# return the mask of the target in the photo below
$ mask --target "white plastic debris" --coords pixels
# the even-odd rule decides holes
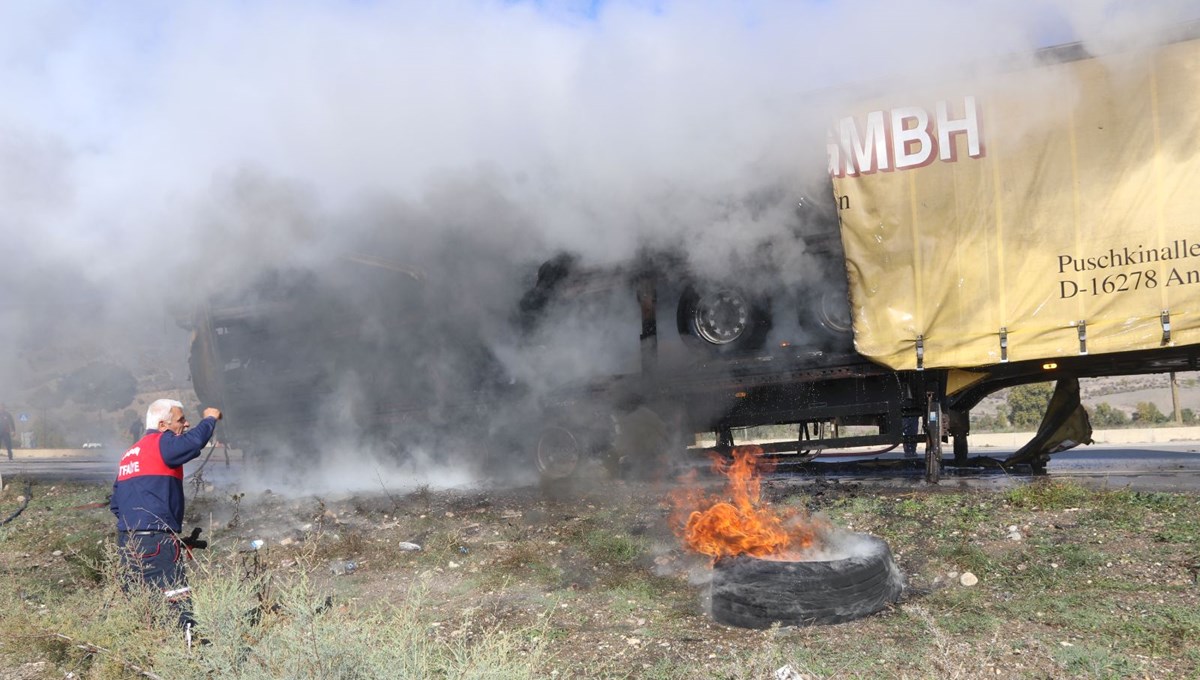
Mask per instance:
[[[402,551],[418,551],[423,550],[421,546],[415,543],[403,541],[398,544],[398,548]]]
[[[805,680],[804,676],[797,671],[789,664],[776,669],[773,674],[774,680]]]

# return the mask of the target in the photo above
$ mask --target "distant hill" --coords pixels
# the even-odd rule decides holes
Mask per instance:
[[[1106,403],[1131,415],[1136,411],[1137,404],[1147,402],[1155,404],[1161,412],[1170,415],[1173,407],[1168,374],[1156,374],[1083,379],[1080,381],[1082,402],[1091,409],[1100,403]],[[1189,408],[1200,415],[1200,372],[1191,371],[1178,373],[1180,409]],[[973,411],[974,415],[994,414],[1005,407],[1009,390],[1005,389],[987,397]]]

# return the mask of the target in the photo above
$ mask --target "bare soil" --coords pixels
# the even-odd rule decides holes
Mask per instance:
[[[714,623],[705,610],[709,559],[684,550],[668,524],[671,484],[597,479],[504,491],[449,492],[299,501],[262,497],[243,500],[236,534],[266,540],[266,561],[286,568],[312,541],[319,560],[356,562],[353,574],[320,573],[319,579],[347,607],[419,593],[432,627],[450,637],[497,626],[536,628],[548,639],[550,675],[593,677],[700,677],[678,673],[699,671],[709,677],[735,677],[752,668],[749,678],[789,663],[818,677],[877,676],[940,677],[1050,677],[1072,675],[1077,668],[1141,669],[1153,678],[1200,671],[1200,660],[1184,646],[1200,641],[1200,616],[1172,617],[1200,606],[1194,525],[1172,513],[1154,514],[1134,501],[1113,503],[1078,489],[1065,505],[1050,494],[1045,508],[1037,496],[926,491],[895,492],[834,481],[767,480],[763,494],[773,505],[821,513],[846,528],[882,535],[890,544],[909,584],[903,600],[886,612],[844,625],[759,631],[730,628]],[[207,497],[193,506],[197,522],[229,522],[227,501]],[[1158,500],[1170,509],[1196,508],[1194,499]],[[981,582],[968,588],[958,578],[971,570]],[[422,545],[421,551],[401,551],[402,541]],[[719,491],[724,480],[708,479],[707,487]],[[1080,663],[1070,653],[1087,650]]]
[[[340,611],[366,610],[385,602],[416,602],[431,635],[447,640],[468,639],[498,628],[525,631],[545,652],[537,677],[626,678],[767,678],[786,664],[807,678],[893,677],[1195,677],[1200,671],[1200,512],[1195,496],[1088,490],[1070,485],[1040,483],[1008,491],[894,490],[832,480],[767,479],[763,495],[774,506],[818,512],[840,526],[881,536],[889,542],[909,585],[901,602],[879,614],[837,626],[751,630],[716,625],[706,612],[707,558],[685,551],[669,526],[671,480],[652,482],[610,480],[598,473],[568,483],[501,490],[382,492],[343,498],[285,498],[269,492],[247,495],[209,487],[190,500],[188,526],[202,526],[213,543],[205,559],[234,561],[283,575],[305,572]],[[71,558],[98,541],[111,540],[111,518],[102,506],[107,490],[97,487],[35,487],[34,502],[0,541],[0,573],[10,588],[57,581],[68,589],[92,588]],[[11,636],[0,638],[0,665],[28,669],[13,677],[62,677],[63,664],[38,655]],[[13,484],[1,497],[6,509],[15,501]],[[723,481],[707,478],[704,486],[719,491]],[[963,586],[966,571],[978,578],[976,585]],[[257,552],[248,547],[255,538],[264,542]]]

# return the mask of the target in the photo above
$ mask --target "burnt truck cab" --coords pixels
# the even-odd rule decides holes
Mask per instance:
[[[215,296],[196,314],[189,361],[194,388],[203,403],[220,405],[226,413],[225,435],[233,445],[267,456],[273,452],[300,459],[318,456],[321,448],[335,444],[398,454],[415,445],[461,449],[463,440],[481,440],[487,420],[479,413],[489,405],[517,400],[520,387],[509,378],[492,352],[475,334],[431,310],[424,273],[411,267],[362,265],[364,256],[357,256],[318,276],[310,271],[272,271],[247,286]]]

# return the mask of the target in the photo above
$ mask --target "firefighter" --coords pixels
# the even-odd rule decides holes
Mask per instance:
[[[13,460],[12,440],[16,430],[15,424],[11,415],[6,409],[6,405],[0,402],[0,445],[7,449],[8,460]]]
[[[192,547],[205,547],[206,543],[197,540],[198,530],[189,537],[180,537],[184,512],[183,465],[198,457],[212,436],[222,412],[215,408],[204,408],[202,420],[191,430],[179,401],[159,398],[147,409],[145,433],[120,459],[110,507],[117,519],[118,545],[121,562],[127,576],[125,588],[132,582],[141,582],[162,591],[178,614],[180,623],[190,635],[191,619],[183,560]]]

